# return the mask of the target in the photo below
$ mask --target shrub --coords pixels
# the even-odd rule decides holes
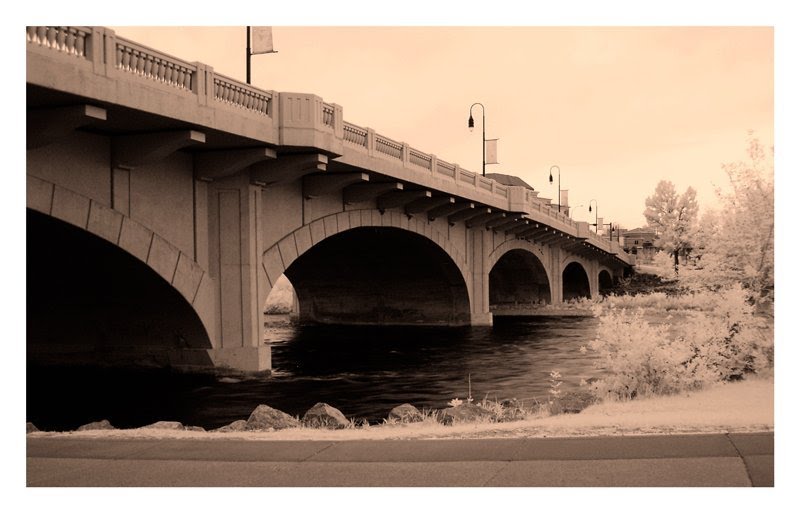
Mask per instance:
[[[738,285],[719,293],[707,293],[683,301],[704,312],[690,314],[684,322],[672,326],[650,323],[645,317],[645,309],[618,308],[611,303],[596,306],[594,312],[600,322],[596,338],[588,346],[601,357],[596,365],[607,373],[591,385],[595,394],[599,396],[609,395],[620,398],[667,394],[700,388],[714,382],[741,379],[745,374],[762,372],[772,366],[772,336],[762,319],[754,315],[753,307],[748,303],[746,291]],[[650,298],[657,303],[666,301],[666,297]]]

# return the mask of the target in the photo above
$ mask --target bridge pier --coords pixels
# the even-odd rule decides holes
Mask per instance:
[[[215,365],[249,371],[261,371],[271,368],[270,347],[263,344],[263,308],[267,292],[266,275],[260,271],[263,227],[265,222],[262,207],[260,187],[251,185],[246,174],[233,176],[211,182],[208,187],[208,251],[209,273],[213,279],[217,306],[211,319],[205,320],[213,346],[208,353]]]

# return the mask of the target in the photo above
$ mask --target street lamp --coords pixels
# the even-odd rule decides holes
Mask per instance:
[[[595,206],[595,217],[596,217],[594,225],[596,230],[596,234],[598,231],[598,218],[597,216],[598,212],[597,201],[593,199],[589,201],[589,210],[590,214],[592,212],[592,208],[591,203],[594,202]]]
[[[609,241],[613,241],[612,236],[613,236],[613,232],[614,230],[611,222],[607,223],[603,223],[603,226],[607,225],[605,224],[609,225]]]
[[[482,112],[482,126],[483,134],[482,138],[483,140],[482,175],[485,176],[486,154],[485,121],[485,110],[484,106],[480,103],[475,102],[470,108],[470,115],[468,121],[468,126],[471,132],[474,128],[474,120],[472,114],[472,110],[475,105],[480,105]]]
[[[552,171],[555,167],[558,171],[558,193],[557,191],[558,199],[558,211],[560,214],[560,194],[561,190],[560,185],[560,170],[559,166],[555,165],[553,165],[550,169],[549,181],[551,185],[553,182],[553,178]]]

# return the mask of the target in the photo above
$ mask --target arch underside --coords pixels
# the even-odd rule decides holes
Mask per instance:
[[[459,268],[441,247],[425,237],[403,229],[388,227],[358,227],[341,232],[324,239],[294,260],[284,272],[295,288],[299,306],[299,321],[308,323],[353,324],[469,325],[470,321],[470,302],[465,280]]]
[[[568,264],[564,269],[562,273],[562,280],[563,300],[568,301],[581,298],[591,298],[591,292],[590,284],[587,272],[580,263],[573,261]]]
[[[208,335],[195,310],[177,290],[146,264],[120,248],[84,230],[39,212],[27,209],[27,339],[28,361],[32,363],[153,365],[161,366],[184,362],[188,365],[211,366],[206,350],[212,346]]]
[[[604,295],[609,293],[612,288],[613,288],[614,284],[612,276],[608,270],[602,268],[598,275],[598,282],[599,290],[600,294]]]
[[[491,309],[500,309],[522,305],[533,306],[548,304],[552,302],[551,292],[548,277],[543,264],[532,252],[524,249],[512,249],[501,256],[491,270],[489,274],[489,303]]]

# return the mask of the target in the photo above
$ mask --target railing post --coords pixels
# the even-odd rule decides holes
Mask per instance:
[[[93,69],[94,73],[100,75],[104,75],[104,39],[105,29],[100,27],[92,27],[89,44],[86,45],[87,59],[92,60]]]
[[[407,167],[409,163],[409,147],[407,143],[404,142],[400,144],[402,144],[401,155],[401,159],[403,163],[404,167]]]
[[[343,139],[344,135],[343,114],[343,110],[342,106],[334,103],[332,105],[334,109],[334,117],[333,121],[334,135],[337,139]]]
[[[370,128],[366,128],[367,134],[367,151],[369,156],[374,157],[375,155],[375,131]]]
[[[104,74],[108,77],[112,77],[116,74],[117,58],[117,38],[115,32],[110,29],[104,29],[104,59],[105,63]]]
[[[198,104],[203,106],[208,105],[206,76],[207,74],[207,66],[200,62],[193,62],[196,69],[196,75],[192,85],[192,92],[198,96]]]
[[[438,159],[435,155],[431,154],[430,156],[431,158],[431,162],[430,160],[431,166],[431,174],[435,176],[436,168],[438,163]]]

